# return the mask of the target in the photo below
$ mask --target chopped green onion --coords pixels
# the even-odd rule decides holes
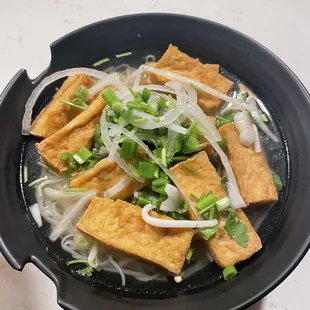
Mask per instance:
[[[128,109],[126,110],[122,110],[120,114],[123,119],[127,122],[130,123],[132,120],[132,115],[133,111],[132,109]]]
[[[125,57],[132,55],[132,52],[127,52],[119,54],[118,55],[117,53],[116,58],[120,58]]]
[[[199,176],[201,175],[199,171],[194,168],[189,164],[187,162],[183,162],[184,167],[194,174],[198,176]]]
[[[243,101],[246,101],[247,97],[248,99],[249,94],[245,91],[238,91],[237,94],[237,98]]]
[[[211,220],[215,219],[215,214],[216,208],[214,207],[212,207],[209,212],[209,214],[208,219]]]
[[[223,151],[225,151],[227,146],[227,141],[226,137],[222,137],[222,140],[218,141],[217,143]]]
[[[229,265],[225,267],[222,272],[223,274],[224,279],[227,280],[234,278],[237,274],[238,273],[236,267],[235,269],[234,265]]]
[[[216,196],[211,193],[209,193],[209,194],[200,200],[196,205],[197,208],[201,210],[207,210],[205,209],[213,205],[219,200]]]
[[[148,119],[144,118],[137,118],[139,119],[135,119],[130,122],[134,124],[139,124],[144,123],[148,121]]]
[[[94,269],[90,266],[88,266],[80,270],[76,271],[77,274],[81,276],[91,277],[93,272],[94,272]]]
[[[217,201],[216,201],[215,205],[218,212],[222,212],[228,210],[231,206],[231,202],[229,198],[227,197],[225,197],[221,199]]]
[[[32,182],[27,186],[32,187],[48,179],[47,175],[46,177],[45,175],[44,177],[37,179]]]
[[[164,98],[163,97],[159,97],[157,101],[157,104],[163,108],[167,108],[166,102],[168,101]]]
[[[166,147],[163,147],[161,151],[161,161],[164,166],[167,166],[167,156]]]
[[[79,234],[74,236],[74,243],[75,247],[79,250],[85,250],[89,249],[92,244],[91,243],[87,238]]]
[[[197,234],[201,237],[206,240],[209,240],[211,236],[212,237],[218,230],[218,225],[216,225],[212,227],[207,227],[202,229],[197,232]]]
[[[83,147],[80,151],[73,155],[73,158],[80,164],[82,164],[86,162],[92,155],[92,154],[87,148]]]
[[[260,116],[263,121],[264,122],[268,122],[268,118],[267,118],[266,114],[262,113],[260,113]]]
[[[88,96],[89,94],[88,89],[83,86],[82,86],[78,87],[78,88],[75,93],[75,97],[83,101],[84,102]]]
[[[207,143],[199,143],[196,137],[192,135],[186,135],[186,136],[183,142],[182,151],[186,154],[188,154],[193,153],[205,148],[207,145]]]
[[[78,259],[76,260],[72,260],[67,262],[68,265],[77,264],[81,263],[88,264],[88,260],[86,259]]]
[[[61,153],[60,158],[66,162],[68,164],[71,171],[74,171],[78,169],[78,166],[75,164],[78,164],[71,153],[67,152],[63,152],[65,153]]]
[[[167,176],[163,176],[163,177],[153,180],[151,184],[151,189],[155,192],[165,195],[166,195],[165,189],[167,184],[169,183],[168,177]]]
[[[283,184],[280,178],[277,174],[273,174],[272,176],[274,184],[275,184],[277,191],[281,191],[283,188]]]
[[[119,113],[122,109],[122,105],[118,100],[116,103],[115,101],[112,105],[112,108],[114,112]]]
[[[120,157],[127,160],[135,158],[137,154],[138,144],[134,141],[129,139],[125,139],[122,144],[121,150],[120,153]]]
[[[175,156],[171,159],[174,161],[179,161],[177,162],[181,161],[186,160],[190,157],[186,156]]]
[[[150,163],[146,162],[141,162],[140,160],[138,167],[138,171],[140,176],[149,179],[153,179],[156,171],[156,166]]]
[[[142,196],[139,196],[136,202],[136,205],[143,207],[148,204],[151,203],[151,200],[148,199]]]
[[[192,192],[189,196],[195,200],[196,202],[200,201],[200,198],[198,197],[193,193]]]
[[[151,95],[151,93],[149,89],[145,88],[144,88],[141,95],[142,95],[142,98],[145,103],[147,103]]]
[[[90,190],[86,188],[67,188],[63,190],[65,191],[63,192],[70,192],[68,193],[73,192],[86,192]]]
[[[176,212],[172,212],[171,215],[172,218],[176,220],[182,220],[187,219],[181,214]]]
[[[113,108],[113,104],[116,102],[120,102],[120,100],[113,90],[112,89],[108,89],[103,92],[102,92],[101,96],[107,103],[111,108]]]
[[[60,99],[59,101],[62,103],[81,110],[86,110],[88,107],[88,105],[84,103],[85,104],[81,104],[73,103],[72,102]]]
[[[190,262],[194,253],[195,249],[194,248],[190,248],[187,253],[185,258],[186,258],[187,261]]]
[[[221,183],[222,187],[226,190],[224,191],[227,191],[227,188],[226,183],[228,182],[228,178],[226,174],[225,177],[224,175],[221,179]]]
[[[23,178],[24,184],[28,182],[28,167],[25,165],[24,164],[23,171]]]
[[[102,64],[111,60],[108,58],[104,58],[94,63],[93,64],[94,67],[100,66]]]
[[[231,121],[230,120],[219,115],[216,115],[216,122],[217,128],[219,128],[226,124],[229,124],[233,122]]]

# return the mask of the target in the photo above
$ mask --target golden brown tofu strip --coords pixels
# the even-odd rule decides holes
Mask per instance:
[[[76,174],[72,179],[70,183],[70,187],[77,188],[86,188],[94,190],[99,194],[103,193],[107,190],[111,188],[127,175],[115,162],[110,162],[104,159],[99,162],[93,167],[85,171]],[[133,179],[123,190],[116,194],[113,198],[124,199],[133,194],[133,192],[140,189],[146,185]]]
[[[268,166],[265,160],[262,152],[256,153],[253,146],[249,147],[244,146],[240,141],[239,137],[239,133],[234,124],[227,124],[222,126],[219,131],[221,135],[226,137],[227,141],[227,150],[226,152],[236,178],[240,192],[244,200],[248,204],[257,204],[272,203],[277,201],[278,197],[276,189]]]
[[[131,255],[137,256],[143,259],[161,266],[174,274],[179,274],[185,261],[185,257],[189,249],[194,232],[192,229],[158,228],[145,223],[141,216],[141,208],[120,200],[115,201],[103,198],[94,197],[81,219],[76,225],[78,229],[108,246]],[[151,210],[150,215],[157,218],[166,219],[172,219],[164,215],[160,215]]]
[[[218,232],[206,242],[206,243],[216,262],[219,266],[224,267],[231,264],[235,264],[250,257],[262,247],[260,239],[247,218],[243,211],[239,209],[237,212],[237,218],[244,223],[247,228],[248,240],[248,246],[245,248],[241,247],[237,242],[228,235],[224,229],[226,218],[221,216],[219,219]],[[174,176],[187,195],[194,194],[199,197],[211,190],[215,196],[222,198],[227,195],[221,184],[220,178],[208,158],[206,153],[202,151],[190,158],[186,162],[199,172],[199,176],[189,171],[183,163],[180,163],[170,169],[171,172]],[[193,214],[189,215],[193,220]]]
[[[75,97],[75,93],[79,86],[84,86],[87,88],[91,87],[94,83],[94,80],[90,76],[84,75],[76,75],[68,78],[54,96],[52,101],[44,108],[36,118],[32,124],[30,129],[30,133],[35,136],[45,138],[49,137],[55,133],[63,127],[80,113],[82,111],[64,104],[59,101],[60,99],[68,101],[72,101]]]
[[[233,84],[230,80],[227,79],[219,73],[219,65],[205,64],[200,63],[198,59],[194,59],[183,53],[175,46],[170,44],[167,50],[162,57],[156,64],[154,67],[160,69],[171,72],[196,80],[209,86],[225,94],[229,91]],[[214,112],[219,106],[222,100],[206,93],[198,91],[198,103],[203,110],[207,113]],[[151,74],[149,79],[154,83],[163,83],[168,82],[166,78],[157,75]]]
[[[37,144],[36,147],[41,156],[52,169],[58,172],[62,172],[67,170],[67,165],[60,157],[61,153],[67,152],[74,154],[84,147],[89,148],[91,145],[93,139],[95,126],[99,123],[101,113],[106,104],[99,94],[91,103],[88,108],[53,135]]]

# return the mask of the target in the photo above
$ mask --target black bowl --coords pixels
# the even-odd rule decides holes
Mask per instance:
[[[0,230],[0,250],[14,269],[22,270],[26,263],[32,262],[56,283],[59,305],[69,309],[100,309],[110,307],[116,309],[158,308],[183,309],[205,309],[211,307],[217,309],[242,309],[257,301],[274,288],[295,268],[307,251],[310,241],[309,209],[310,188],[308,182],[310,178],[310,141],[309,136],[310,96],[295,75],[275,56],[258,43],[231,29],[209,21],[186,16],[166,14],[143,14],[120,17],[96,23],[69,34],[51,45],[51,64],[36,80],[30,80],[25,69],[20,70],[5,89],[0,98],[0,130],[2,134],[0,158],[0,199],[1,203]],[[258,232],[264,244],[263,250],[246,262],[239,265],[240,275],[227,283],[222,280],[220,269],[214,263],[179,285],[172,281],[167,284],[150,283],[144,284],[129,278],[127,288],[122,288],[116,275],[101,273],[90,279],[78,278],[65,264],[66,258],[58,243],[52,244],[46,237],[47,226],[37,230],[25,206],[33,200],[32,193],[21,185],[21,165],[25,162],[31,166],[37,158],[33,147],[35,139],[21,137],[21,124],[25,103],[32,91],[44,77],[56,71],[72,67],[89,66],[98,59],[111,56],[121,52],[134,51],[133,57],[125,59],[135,66],[144,62],[144,56],[151,53],[159,56],[167,47],[170,42],[178,46],[181,50],[204,61],[217,63],[244,82],[267,104],[275,120],[273,128],[282,139],[278,147],[273,147],[264,140],[271,166],[284,180],[285,186],[278,203],[272,207]],[[55,91],[59,82],[47,88],[38,100],[35,110],[36,114]],[[37,171],[33,166],[32,177]]]

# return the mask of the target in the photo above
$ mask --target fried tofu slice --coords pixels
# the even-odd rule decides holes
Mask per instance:
[[[231,166],[235,175],[241,195],[246,203],[251,205],[254,204],[264,204],[276,202],[278,199],[278,195],[272,177],[270,170],[262,152],[256,153],[253,146],[249,147],[244,146],[240,141],[239,137],[239,133],[234,124],[226,124],[219,129],[220,134],[227,138],[227,145],[226,152]]]
[[[97,191],[98,194],[103,194],[107,190],[111,188],[127,175],[118,165],[115,161],[111,162],[105,159],[104,159],[99,162],[93,167],[85,171],[80,172],[75,175],[72,179],[70,183],[70,187],[77,188],[86,188]],[[115,199],[124,199],[133,194],[133,192],[139,190],[145,186],[145,184],[133,179],[130,183],[113,197]]]
[[[91,103],[88,108],[78,115],[61,129],[51,136],[36,144],[36,147],[39,153],[46,163],[55,171],[60,173],[67,170],[67,164],[60,157],[61,153],[68,152],[72,154],[78,152],[82,147],[90,148],[93,140],[94,130],[97,124],[99,124],[101,113],[106,104],[105,100],[99,95]]]
[[[141,208],[120,200],[114,201],[109,199],[94,197],[84,214],[76,226],[79,230],[112,248],[143,259],[156,264],[166,269],[174,274],[179,274],[183,266],[187,252],[188,252],[194,232],[192,229],[160,228],[152,226],[144,222],[141,216]],[[160,215],[151,210],[150,215],[157,218],[164,219],[173,219],[164,215]]]
[[[193,59],[186,54],[181,52],[177,47],[170,44],[168,48],[162,57],[153,67],[178,74],[200,82],[205,84],[227,95],[233,84],[233,82],[227,79],[219,73],[219,65],[211,64],[201,64],[198,59]],[[198,92],[198,103],[205,113],[212,113],[218,108],[222,101],[222,100],[199,90]],[[163,84],[169,80],[165,78],[157,75],[151,74],[150,77],[151,82]]]
[[[94,83],[94,80],[89,76],[81,74],[68,77],[61,87],[54,96],[52,100],[40,113],[36,118],[32,124],[30,130],[30,134],[39,137],[46,138],[51,136],[66,125],[69,122],[77,116],[82,111],[64,104],[59,101],[60,99],[68,101],[72,101],[75,97],[75,93],[79,86],[84,86],[87,88],[91,87]]]
[[[219,266],[224,267],[231,264],[235,264],[248,258],[261,249],[262,245],[259,237],[244,213],[241,209],[239,209],[236,216],[240,221],[244,223],[247,228],[248,240],[248,246],[245,248],[241,247],[238,243],[227,234],[224,228],[226,221],[226,216],[219,216],[218,232],[207,241],[205,241],[216,262]],[[199,176],[189,171],[183,163],[179,163],[170,169],[171,172],[185,192],[188,196],[192,193],[199,197],[211,190],[214,195],[220,198],[227,196],[227,195],[221,184],[221,181],[219,176],[210,162],[206,153],[202,151],[185,161],[199,172]],[[194,219],[193,214],[190,214],[190,218]]]

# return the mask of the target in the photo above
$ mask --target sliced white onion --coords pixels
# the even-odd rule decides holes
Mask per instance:
[[[63,233],[71,223],[84,209],[90,202],[91,198],[95,196],[97,192],[93,191],[89,191],[86,195],[82,197],[79,201],[70,208],[62,218],[59,224],[54,228],[49,237],[52,242],[56,241]]]
[[[122,286],[125,286],[126,282],[126,280],[124,272],[123,272],[121,267],[115,262],[111,256],[110,257],[109,255],[108,260],[110,263],[117,271],[120,275],[121,276]]]
[[[237,112],[234,116],[234,122],[236,127],[239,132],[239,139],[241,143],[248,147],[249,147],[253,144],[255,137],[255,136],[250,118],[247,112]]]
[[[174,123],[172,123],[166,126],[166,127],[171,130],[177,133],[179,133],[183,135],[186,135],[188,131],[187,129],[181,126]]]
[[[238,189],[233,183],[228,181],[229,182],[226,182],[227,189],[231,202],[232,208],[236,209],[245,207],[246,205],[240,194],[239,190]]]
[[[32,114],[33,108],[38,98],[44,89],[49,85],[55,81],[62,78],[79,74],[86,74],[98,79],[104,79],[107,75],[106,73],[94,69],[84,68],[74,68],[56,72],[50,75],[43,79],[41,83],[35,88],[30,96],[27,101],[25,107],[25,111],[22,122],[22,135],[29,135],[29,130],[30,130]]]
[[[272,119],[271,115],[267,109],[264,104],[259,98],[255,98],[257,103],[262,111],[263,112],[266,114],[270,121],[272,121]]]
[[[261,118],[260,114],[259,114],[258,110],[251,112],[251,114],[255,121],[258,127],[271,139],[275,142],[277,142],[279,141],[277,137],[271,132],[267,126],[263,121]]]
[[[197,103],[197,94],[195,90],[191,87],[189,86],[184,86],[188,94],[188,98],[187,109],[185,113],[185,114],[188,118],[192,120],[193,117],[197,120],[204,129],[212,135],[216,142],[217,141],[221,141],[222,138],[214,124],[211,122],[207,116],[202,110]]]
[[[52,201],[55,201],[62,206],[66,206],[69,204],[73,204],[75,203],[88,193],[89,192],[66,192],[59,190],[58,190],[51,188],[45,188],[43,191],[43,192],[45,196],[46,197]]]
[[[150,211],[156,208],[156,206],[151,205],[153,204],[148,204],[142,208],[141,215],[144,221],[149,224],[156,227],[169,228],[197,228],[208,227],[212,227],[218,224],[218,220],[203,220],[199,221],[185,220],[170,220],[155,218],[149,215],[149,211]]]
[[[130,132],[125,128],[123,128],[118,125],[110,123],[106,124],[111,128],[121,132],[124,135],[128,137],[134,141],[142,147],[149,156],[166,174],[174,183],[178,188],[182,195],[186,200],[188,202],[191,209],[195,217],[199,219],[200,217],[193,203],[189,197],[187,196],[185,192],[177,181],[170,172],[161,162],[150,150],[146,144],[140,139],[132,133]]]
[[[107,160],[111,162],[112,161],[114,161],[116,156],[117,150],[118,149],[121,137],[121,133],[119,132],[117,132],[113,140],[111,148],[109,154],[107,158]]]
[[[181,200],[181,196],[179,190],[174,186],[170,184],[167,184],[165,187],[165,191],[167,194],[167,199],[161,203],[160,208],[160,210],[167,212],[174,212],[179,206]]]
[[[139,69],[137,70],[137,74],[139,74],[139,72],[151,72],[165,77],[171,80],[172,80],[189,84],[192,84],[197,87],[203,91],[223,100],[227,102],[232,102],[236,105],[245,110],[251,111],[255,110],[250,106],[246,104],[242,101],[235,98],[229,97],[228,95],[224,94],[217,90],[212,88],[207,85],[202,83],[174,73],[159,69],[151,67],[145,65],[141,65]]]
[[[40,209],[39,205],[36,203],[34,204],[30,206],[29,205],[29,210],[34,220],[39,228],[43,225],[42,220]]]
[[[168,86],[164,86],[155,84],[146,84],[148,85],[139,86],[133,89],[136,91],[140,91],[139,92],[143,91],[144,88],[149,89],[147,90],[154,91],[163,92],[171,94],[176,94],[175,90],[172,88]]]
[[[97,268],[98,266],[98,249],[99,251],[98,245],[94,244],[96,245],[93,245],[89,253],[88,257],[87,261],[88,259],[88,264],[93,268]]]
[[[105,87],[108,86],[113,86],[120,90],[120,89],[124,88],[128,88],[119,80],[119,76],[118,73],[114,73],[112,74],[105,77],[105,78],[100,80],[95,84],[88,90],[89,94],[87,98],[86,97],[86,101],[93,97],[94,96]]]
[[[109,151],[108,150],[105,146],[101,146],[99,150],[99,154],[104,157],[108,156],[109,155]]]
[[[255,137],[254,142],[254,148],[256,153],[257,153],[261,152],[261,148],[260,139],[259,135],[258,130],[255,124],[252,125],[252,126],[254,133]]]
[[[127,175],[124,177],[117,183],[111,188],[110,189],[105,191],[104,193],[104,197],[106,198],[110,198],[114,196],[121,191],[127,186],[130,184],[133,179],[133,178],[128,175]]]

